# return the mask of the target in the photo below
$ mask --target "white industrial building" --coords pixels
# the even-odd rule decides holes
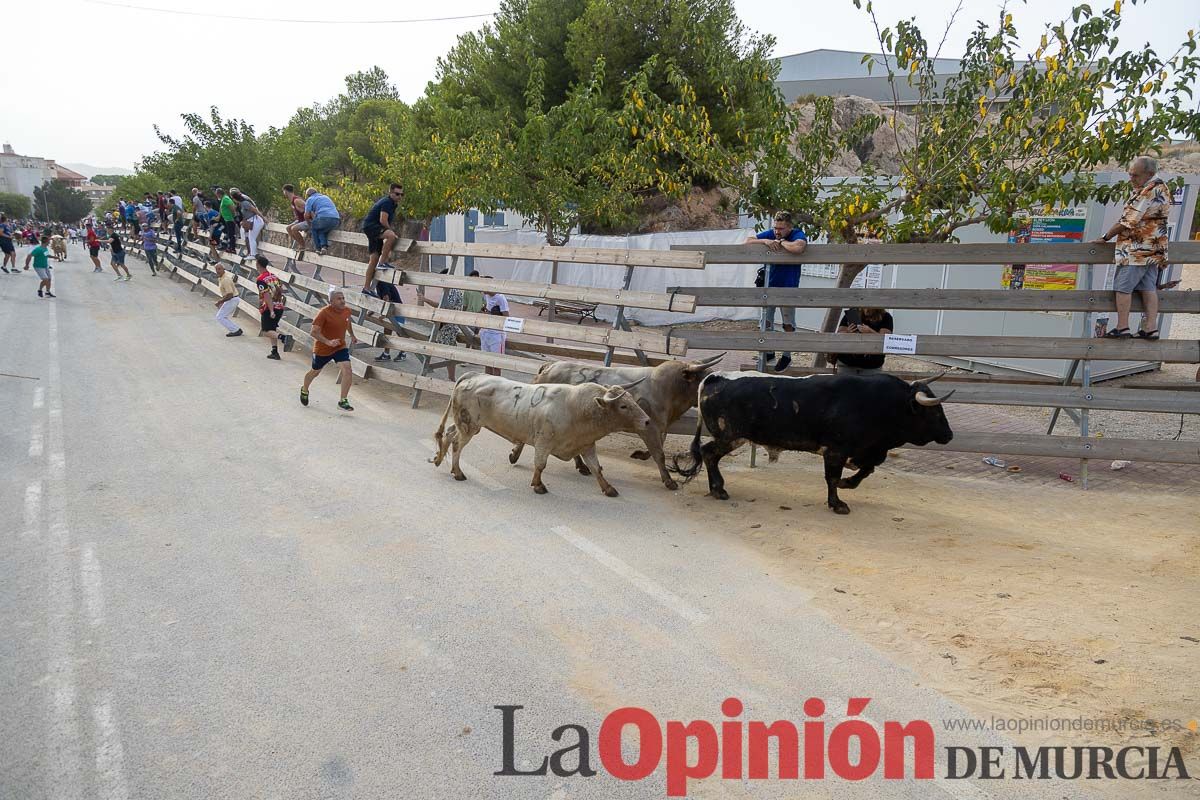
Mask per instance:
[[[24,195],[32,200],[34,189],[40,187],[58,176],[58,168],[54,160],[17,154],[11,144],[5,143],[0,158],[0,191]]]

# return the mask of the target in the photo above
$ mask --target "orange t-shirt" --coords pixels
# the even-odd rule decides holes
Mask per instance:
[[[314,330],[319,331],[322,336],[335,342],[335,346],[331,347],[318,340],[314,342],[314,353],[319,356],[329,356],[345,347],[344,340],[349,329],[352,312],[349,307],[344,307],[340,312],[329,305],[319,311],[314,320],[313,325]]]

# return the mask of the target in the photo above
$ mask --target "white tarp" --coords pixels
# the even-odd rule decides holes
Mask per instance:
[[[752,287],[759,264],[732,265],[710,265],[705,269],[672,269],[653,267],[639,267],[634,270],[631,290],[664,293],[669,286],[705,286]],[[620,236],[574,235],[566,247],[669,250],[673,244],[706,244],[719,245],[738,244],[755,233],[750,228]],[[715,319],[758,319],[760,311],[756,308],[700,307],[695,314],[626,308],[626,318],[647,325],[664,325]],[[616,265],[596,265],[559,262],[558,283],[582,287],[621,288],[626,268]],[[550,282],[551,264],[547,262],[501,259],[476,259],[475,269],[494,278],[546,283]],[[544,235],[532,230],[476,230],[476,242],[528,245],[545,245]],[[596,317],[612,320],[616,312],[614,306],[599,306]]]

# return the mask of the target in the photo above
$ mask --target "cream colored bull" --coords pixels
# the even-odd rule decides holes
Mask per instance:
[[[605,367],[584,362],[560,361],[547,364],[539,369],[533,384],[581,384],[589,382],[610,385],[630,384],[629,391],[650,420],[650,425],[639,433],[647,449],[633,452],[632,458],[652,459],[658,467],[663,484],[672,491],[679,486],[666,469],[663,448],[668,429],[688,410],[696,405],[698,387],[701,381],[726,354],[722,353],[700,361],[667,361],[654,367]],[[524,447],[517,443],[510,455],[510,462],[516,464]],[[589,473],[582,459],[576,459],[576,468],[583,474]]]
[[[531,444],[535,450],[535,462],[531,485],[537,494],[547,493],[542,474],[551,455],[565,461],[578,457],[592,470],[605,496],[615,497],[619,493],[604,477],[595,450],[595,443],[608,434],[620,431],[640,433],[648,427],[650,420],[624,386],[605,386],[593,383],[577,385],[532,385],[489,375],[471,375],[458,381],[434,436],[438,451],[432,463],[440,467],[448,449],[452,449],[451,471],[456,480],[465,480],[459,461],[462,450],[483,427],[517,445]]]

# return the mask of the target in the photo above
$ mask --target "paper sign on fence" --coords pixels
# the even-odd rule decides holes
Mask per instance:
[[[523,332],[524,318],[506,317],[504,323],[504,332],[519,333]]]
[[[917,335],[909,335],[885,334],[883,351],[884,353],[905,354],[916,354]]]

